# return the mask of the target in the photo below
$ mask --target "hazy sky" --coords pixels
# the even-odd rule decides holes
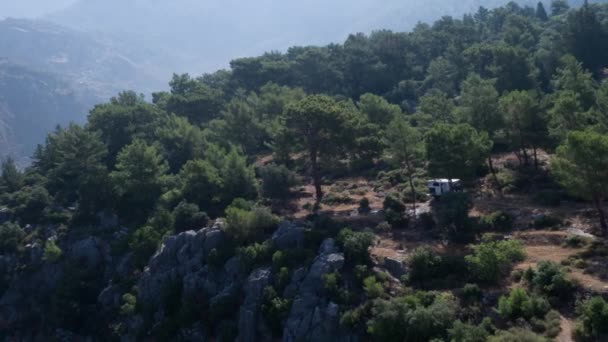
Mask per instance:
[[[31,18],[41,16],[48,13],[62,9],[78,0],[0,0],[0,18],[11,17],[24,17]]]

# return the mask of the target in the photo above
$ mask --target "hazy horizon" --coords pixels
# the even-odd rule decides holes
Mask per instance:
[[[0,19],[4,19],[8,17],[19,18],[39,18],[54,12],[59,11],[77,2],[79,0],[0,0]]]

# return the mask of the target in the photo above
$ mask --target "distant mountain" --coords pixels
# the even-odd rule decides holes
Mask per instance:
[[[368,32],[379,29],[408,30],[419,22],[429,22],[447,14],[458,16],[477,10],[478,6],[493,7],[506,4],[510,0],[382,0],[307,0],[262,0],[254,1],[232,0],[81,0],[64,10],[47,17],[63,25],[85,30],[115,33],[146,45],[169,50],[176,63],[177,71],[189,71],[197,74],[227,66],[229,61],[234,58],[255,55],[271,50],[283,50],[294,45],[324,44],[343,41],[351,32]],[[518,3],[536,6],[537,0],[523,0]]]
[[[84,121],[88,110],[95,104],[108,99],[122,90],[130,89],[143,93],[148,93],[166,87],[169,71],[159,71],[158,65],[163,65],[163,59],[157,54],[141,47],[135,47],[104,35],[94,35],[43,21],[16,19],[7,19],[0,22],[0,117],[0,157],[10,152],[19,155],[29,155],[37,143],[43,142],[47,132],[60,123],[64,125],[71,121]]]
[[[36,144],[43,142],[47,132],[60,123],[64,124],[71,121],[83,122],[88,108],[93,100],[85,97],[73,89],[70,84],[49,73],[38,72],[10,62],[3,58],[0,62],[0,158],[6,155],[25,156],[31,154]]]

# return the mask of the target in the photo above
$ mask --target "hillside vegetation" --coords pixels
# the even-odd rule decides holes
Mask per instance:
[[[608,5],[588,4],[570,9],[566,1],[555,0],[548,6],[522,7],[513,3],[491,10],[483,9],[459,19],[446,16],[430,25],[420,23],[410,32],[381,31],[352,35],[342,44],[300,47],[231,61],[230,69],[200,76],[174,75],[167,91],[155,92],[150,103],[134,91],[125,91],[91,109],[86,123],[55,129],[33,153],[34,164],[22,173],[11,159],[3,161],[0,177],[0,338],[11,340],[91,340],[386,341],[605,341],[608,337],[608,304],[604,298],[608,284],[608,225],[604,210],[608,187]],[[434,178],[460,179],[465,189],[433,199],[427,195],[426,180]]]

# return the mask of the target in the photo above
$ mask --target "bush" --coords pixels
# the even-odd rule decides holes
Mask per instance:
[[[550,309],[550,306],[546,299],[536,296],[529,296],[525,289],[519,288],[515,288],[510,292],[508,296],[502,296],[499,300],[497,311],[503,318],[508,319],[515,320],[519,318],[529,319],[533,317],[544,317]]]
[[[555,228],[561,226],[563,222],[560,218],[550,215],[541,215],[533,219],[532,226],[532,227],[536,229],[540,229]]]
[[[43,260],[49,262],[53,263],[57,262],[60,258],[62,256],[63,252],[56,244],[54,240],[48,240],[45,244],[44,250],[43,253]]]
[[[384,288],[382,284],[377,280],[375,276],[372,276],[365,278],[363,282],[363,286],[366,296],[371,299],[379,298],[379,297],[383,296],[384,292]]]
[[[367,232],[354,232],[349,229],[343,229],[338,235],[337,240],[344,252],[347,260],[354,263],[365,263],[369,261],[369,255],[368,250],[372,245],[374,241],[374,235]]]
[[[247,270],[251,270],[256,266],[266,263],[270,261],[273,254],[272,251],[272,247],[270,242],[266,242],[262,243],[255,243],[248,246],[239,248],[237,252],[243,265],[244,265]]]
[[[423,247],[419,247],[409,256],[408,261],[409,269],[410,267],[409,278],[410,282],[415,283],[421,283],[435,278],[440,275],[442,263],[442,258],[436,254],[429,248]]]
[[[608,337],[608,304],[602,297],[596,296],[577,304],[577,313],[578,317],[574,335],[576,341],[605,341]]]
[[[436,224],[435,219],[432,213],[426,212],[419,215],[419,220],[420,226],[424,229],[428,231],[432,231],[436,228]]]
[[[494,283],[502,276],[509,274],[512,264],[523,260],[525,256],[521,242],[514,240],[507,240],[509,241],[485,242],[473,247],[473,254],[465,257],[472,278],[481,282],[490,283]]]
[[[25,232],[17,224],[9,223],[5,223],[0,226],[0,254],[15,253],[19,248],[25,236]]]
[[[278,225],[279,219],[271,213],[270,209],[263,207],[252,207],[250,210],[244,209],[238,206],[232,205],[226,209],[226,225],[224,228],[226,233],[238,241],[243,242],[255,240],[258,237],[265,232],[270,231]]]
[[[486,342],[493,330],[493,327],[490,318],[485,318],[480,325],[476,326],[477,325],[468,324],[464,323],[459,320],[455,322],[453,326],[449,331],[449,341],[454,342]]]
[[[140,228],[134,232],[130,240],[129,245],[134,254],[134,262],[137,267],[142,267],[146,265],[149,259],[156,251],[162,239],[162,234],[155,229],[149,226],[145,226]]]
[[[475,233],[473,223],[469,216],[469,212],[472,202],[468,194],[464,193],[449,193],[441,197],[441,201],[435,203],[436,216],[438,220],[437,225],[441,235],[451,241],[460,242],[470,242],[474,237]]]
[[[546,295],[563,299],[571,298],[576,288],[575,284],[566,278],[566,276],[561,267],[554,263],[546,261],[541,261],[538,266],[537,270],[532,278],[531,283],[533,287]]]
[[[340,320],[340,324],[345,327],[352,329],[356,329],[362,324],[364,312],[364,307],[358,307],[351,310],[346,311],[342,316]]]
[[[385,218],[388,223],[393,227],[403,227],[407,226],[409,222],[409,218],[406,212],[406,208],[405,204],[394,195],[390,193],[384,200],[383,206],[385,213]]]
[[[552,190],[540,190],[534,197],[536,202],[540,204],[545,206],[556,207],[560,205],[562,200],[562,193],[558,191]]]
[[[338,292],[339,287],[340,275],[337,273],[330,273],[322,275],[322,279],[323,287],[326,292],[332,296],[336,295]]]
[[[457,307],[456,301],[450,294],[418,293],[418,294],[395,298],[388,300],[375,300],[372,309],[372,316],[367,325],[367,330],[374,341],[429,341],[435,338],[447,337],[448,331],[456,319]]]
[[[133,315],[136,311],[137,301],[137,297],[129,293],[122,295],[122,298],[123,304],[120,309],[120,314],[124,316],[129,316]]]
[[[513,228],[513,223],[514,219],[511,215],[505,212],[501,211],[497,211],[493,213],[485,216],[480,219],[480,223],[483,228],[491,230],[504,232],[509,231]]]
[[[261,311],[266,322],[269,326],[275,336],[281,336],[283,324],[289,313],[291,305],[291,301],[288,300],[279,296],[273,287],[267,287],[263,290]]]
[[[209,218],[206,213],[200,211],[198,205],[183,201],[177,205],[173,211],[174,225],[174,230],[176,234],[186,231],[190,230],[194,230],[203,228],[208,224]]]
[[[358,209],[359,213],[368,213],[371,211],[369,199],[365,197],[359,201],[359,207]]]
[[[481,301],[483,297],[483,293],[480,288],[477,284],[466,284],[463,288],[462,292],[462,296],[463,300],[467,303],[473,303]]]
[[[19,218],[21,223],[39,223],[43,218],[45,214],[45,210],[51,203],[51,197],[46,189],[41,186],[36,186],[32,187],[26,187],[16,193],[15,196],[16,203],[15,214]]]
[[[297,185],[297,180],[295,174],[284,165],[271,164],[260,169],[260,176],[262,180],[262,195],[267,198],[274,199],[287,199],[290,195],[290,190],[292,187]]]
[[[501,331],[492,336],[489,337],[488,342],[547,342],[547,339],[534,333],[534,332],[520,328],[514,328],[507,331]]]

